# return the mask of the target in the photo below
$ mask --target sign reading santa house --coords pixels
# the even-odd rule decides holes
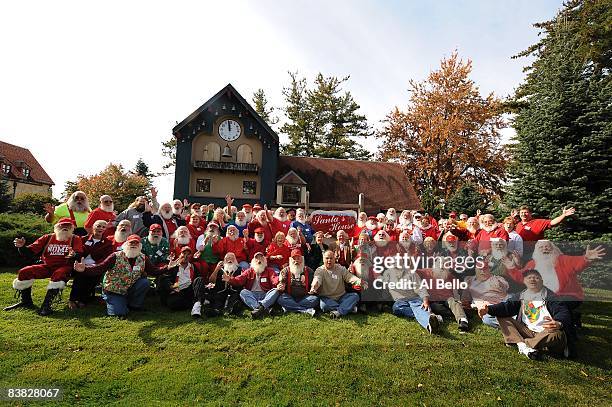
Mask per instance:
[[[356,212],[351,210],[343,211],[333,211],[315,210],[311,215],[311,225],[316,232],[321,231],[325,233],[335,234],[340,230],[351,232],[356,224],[357,214]]]

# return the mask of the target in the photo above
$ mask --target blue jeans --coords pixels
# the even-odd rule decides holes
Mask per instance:
[[[483,325],[484,324],[490,326],[494,328],[499,329],[499,324],[496,317],[492,316],[488,314],[485,314],[482,318]]]
[[[247,306],[253,310],[257,308],[260,304],[266,309],[270,308],[276,301],[280,293],[274,288],[267,292],[257,291],[251,291],[246,289],[242,289],[240,293],[240,297]]]
[[[146,294],[150,287],[149,281],[146,277],[142,277],[135,282],[128,290],[127,295],[122,295],[109,292],[103,290],[102,296],[106,302],[108,316],[123,316],[127,315],[129,310],[128,307],[141,308],[144,302]]]
[[[336,301],[328,297],[320,297],[320,307],[323,312],[328,312],[336,310],[342,315],[345,315],[351,312],[358,302],[359,300],[359,294],[352,292],[354,293],[346,293],[340,297],[338,301]]]
[[[415,318],[420,325],[425,329],[429,324],[430,311],[422,308],[422,301],[419,297],[415,299],[409,299],[411,300],[404,299],[398,300],[394,302],[392,309],[393,314],[397,316],[411,318]]]
[[[315,308],[319,302],[318,296],[310,295],[303,297],[300,301],[296,301],[290,294],[283,293],[278,299],[278,303],[288,312],[302,312],[306,310],[311,308]]]

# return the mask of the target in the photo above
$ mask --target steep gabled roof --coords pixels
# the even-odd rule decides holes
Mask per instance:
[[[238,100],[254,119],[273,137],[274,141],[278,144],[279,140],[278,136],[275,131],[271,128],[231,84],[228,84],[192,113],[172,129],[172,133],[175,134],[209,108],[223,95],[228,93],[237,98]]]
[[[7,175],[9,178],[17,180],[26,180],[22,172],[20,172],[18,168],[19,166],[18,162],[23,162],[30,170],[30,176],[28,180],[49,185],[53,185],[55,184],[40,164],[28,149],[0,141],[0,160],[11,165],[11,173]]]
[[[359,193],[364,193],[366,210],[370,212],[393,207],[399,210],[408,209],[421,209],[421,204],[411,183],[400,164],[385,162],[286,156],[280,156],[277,174],[281,177],[292,170],[307,183],[307,188],[310,193],[310,202],[323,203],[352,204],[357,205]]]

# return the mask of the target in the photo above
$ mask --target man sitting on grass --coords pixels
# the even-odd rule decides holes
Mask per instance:
[[[346,268],[336,263],[336,257],[334,251],[328,250],[323,253],[323,266],[316,269],[310,292],[311,295],[319,295],[320,301],[320,307],[323,312],[329,312],[331,318],[336,319],[356,310],[356,306],[359,300],[359,296],[356,292],[347,293],[345,287],[345,283],[353,285],[360,285],[363,289],[367,288],[367,282],[350,273]]]
[[[157,289],[160,296],[161,303],[174,311],[191,309],[194,303],[194,290],[193,281],[200,275],[199,271],[191,261],[193,253],[192,249],[188,246],[183,246],[181,253],[177,259],[172,259],[168,264],[168,269],[167,274],[160,277]]]
[[[84,260],[80,262],[74,262],[74,271],[83,272],[87,275],[100,275],[104,273],[102,285],[103,289],[103,297],[106,302],[108,315],[125,318],[129,310],[138,310],[142,308],[146,294],[150,287],[147,275],[158,275],[160,271],[166,269],[165,265],[159,268],[153,265],[150,261],[141,251],[142,247],[139,235],[130,235],[122,247],[121,251],[114,252],[102,262],[93,266],[86,266]]]
[[[421,278],[415,273],[407,269],[391,268],[385,270],[380,280],[385,283],[392,283],[387,286],[390,294],[394,301],[392,309],[393,314],[400,317],[415,318],[420,325],[433,335],[438,332],[440,323],[442,318],[439,316],[430,312],[429,293],[422,283]]]
[[[313,295],[308,295],[312,281],[314,272],[304,264],[304,258],[300,249],[294,249],[291,253],[288,266],[281,270],[279,277],[279,282],[277,288],[281,294],[277,301],[282,307],[285,312],[295,312],[306,313],[315,317],[315,309],[318,305],[319,299]]]
[[[253,319],[261,318],[267,313],[277,300],[279,293],[276,288],[278,281],[278,276],[272,268],[267,266],[266,259],[262,252],[256,253],[251,263],[251,267],[243,271],[239,276],[232,276],[224,272],[222,280],[234,286],[243,287],[240,293],[240,297],[245,304],[252,310],[251,315]]]
[[[505,301],[494,305],[478,304],[478,312],[481,317],[488,314],[497,318],[501,330],[506,344],[516,344],[519,352],[531,359],[540,359],[542,351],[568,356],[567,338],[573,336],[568,334],[572,327],[570,311],[566,304],[558,299],[553,292],[544,286],[542,277],[538,271],[531,269],[523,272],[523,282],[527,288],[520,295],[518,299]]]

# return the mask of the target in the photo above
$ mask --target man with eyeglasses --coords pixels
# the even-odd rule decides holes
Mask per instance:
[[[93,232],[93,226],[96,221],[102,220],[108,223],[114,221],[116,217],[114,210],[114,206],[112,197],[108,195],[102,195],[100,198],[100,203],[99,207],[90,212],[83,226],[90,236]]]

